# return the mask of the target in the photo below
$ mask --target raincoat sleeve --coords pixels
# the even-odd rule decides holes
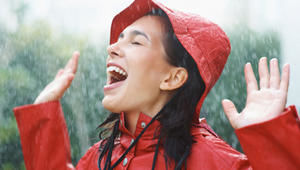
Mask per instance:
[[[261,123],[253,125],[238,129],[236,131],[237,136],[246,155],[250,164],[254,170],[276,169],[293,170],[300,170],[300,128],[299,117],[297,112],[295,106],[291,106],[286,108],[283,113],[279,116],[271,120]]]
[[[27,105],[14,108],[14,112],[19,130],[20,134],[21,142],[25,164],[27,170],[46,170],[50,169],[63,170],[72,169],[70,150],[70,143],[67,128],[61,106],[59,101],[55,101],[39,104]]]

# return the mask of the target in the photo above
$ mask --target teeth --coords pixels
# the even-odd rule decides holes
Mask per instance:
[[[114,66],[110,66],[107,68],[107,72],[115,71],[116,72],[125,76],[126,76],[126,72],[122,70],[118,67]]]

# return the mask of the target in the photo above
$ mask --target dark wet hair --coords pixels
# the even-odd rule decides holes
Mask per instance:
[[[165,32],[164,37],[162,37],[164,46],[167,56],[166,60],[172,65],[178,67],[182,67],[186,69],[188,73],[188,78],[184,85],[177,90],[172,98],[161,110],[144,129],[146,131],[147,127],[156,119],[160,121],[160,132],[158,135],[159,140],[154,155],[152,169],[154,169],[159,147],[164,147],[164,155],[167,169],[168,164],[174,161],[176,165],[176,169],[181,169],[181,167],[186,165],[186,159],[190,153],[191,147],[194,142],[193,137],[190,132],[196,106],[205,89],[205,85],[199,73],[197,66],[192,57],[185,49],[179,41],[174,33],[172,26],[166,14],[161,9],[155,9],[145,15],[159,16],[165,19]],[[100,170],[100,163],[105,153],[108,152],[108,154],[104,169],[113,169],[114,165],[110,166],[110,160],[112,149],[114,144],[114,140],[118,135],[119,114],[111,113],[108,117],[99,127],[108,127],[99,134],[100,139],[103,139],[103,133],[112,132],[109,137],[105,138],[106,142],[100,147],[101,152],[98,164]],[[115,164],[122,161],[122,160],[131,148],[129,146],[127,153],[123,154],[119,160]],[[142,131],[135,141],[132,145],[136,143],[144,131]]]

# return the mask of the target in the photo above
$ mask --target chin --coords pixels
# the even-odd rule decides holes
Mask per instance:
[[[102,104],[104,108],[111,112],[116,113],[120,113],[123,111],[120,109],[120,105],[116,104],[119,102],[111,101],[106,97],[105,96],[102,100]]]

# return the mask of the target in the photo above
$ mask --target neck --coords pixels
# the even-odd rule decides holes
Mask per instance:
[[[125,125],[127,129],[128,129],[130,133],[134,135],[135,134],[136,126],[138,122],[139,117],[141,113],[145,114],[151,117],[153,117],[160,111],[163,106],[162,104],[162,106],[154,110],[150,111],[143,111],[145,110],[139,111],[129,112],[125,112],[124,116],[125,120]]]
[[[140,112],[126,112],[124,115],[126,128],[128,129],[131,134],[134,134],[136,129],[136,125],[139,117]]]
[[[135,111],[125,112],[124,116],[126,124],[125,122],[125,124],[127,129],[134,135],[136,128],[137,123],[139,118],[140,113],[146,114],[147,115],[151,117],[154,117],[164,106],[170,99],[173,96],[169,95],[164,94],[166,95],[161,95],[158,99],[154,100],[154,102],[148,105],[152,107],[147,107],[145,106],[140,108],[144,108],[142,109],[137,109],[140,111]]]

